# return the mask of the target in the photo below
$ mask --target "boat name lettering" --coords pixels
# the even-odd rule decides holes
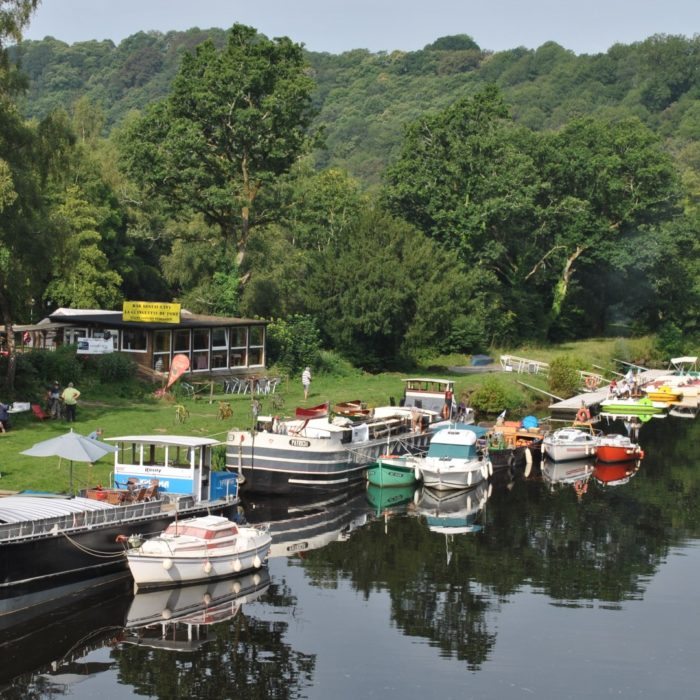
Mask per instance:
[[[304,542],[296,543],[288,546],[287,549],[288,552],[295,552],[308,549],[308,542]]]
[[[292,446],[297,447],[310,447],[310,441],[306,440],[291,438],[288,443]]]
[[[161,473],[162,469],[163,468],[155,467],[145,467],[145,472],[148,473]]]

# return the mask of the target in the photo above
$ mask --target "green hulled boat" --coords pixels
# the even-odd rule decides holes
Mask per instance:
[[[377,459],[376,463],[367,469],[367,478],[370,484],[382,487],[411,486],[416,483],[415,470],[412,455],[383,455]]]
[[[637,399],[607,399],[601,402],[600,409],[602,413],[630,416],[649,417],[663,413],[666,407],[665,405],[659,405],[647,397]]]

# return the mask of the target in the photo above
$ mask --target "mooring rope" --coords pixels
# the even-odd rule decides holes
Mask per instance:
[[[89,548],[79,543],[70,537],[65,531],[61,531],[61,534],[74,546],[81,551],[85,553],[99,558],[112,559],[120,558],[124,556],[124,551],[116,552],[105,552]]]

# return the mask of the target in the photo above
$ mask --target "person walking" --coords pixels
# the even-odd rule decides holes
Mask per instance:
[[[304,370],[301,377],[302,384],[304,392],[304,399],[307,400],[310,386],[312,380],[310,367],[307,366]]]
[[[78,400],[81,394],[80,391],[75,388],[71,381],[61,394],[61,398],[65,406],[65,416],[67,422],[74,422],[76,415],[76,408]]]
[[[59,382],[55,381],[49,388],[47,394],[48,412],[52,419],[56,419],[60,417],[61,407],[60,403],[61,393]]]

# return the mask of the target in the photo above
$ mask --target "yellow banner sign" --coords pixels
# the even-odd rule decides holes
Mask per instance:
[[[123,321],[138,322],[163,323],[174,323],[176,324],[180,322],[180,315],[181,305],[176,303],[171,303],[128,301],[123,301]]]

